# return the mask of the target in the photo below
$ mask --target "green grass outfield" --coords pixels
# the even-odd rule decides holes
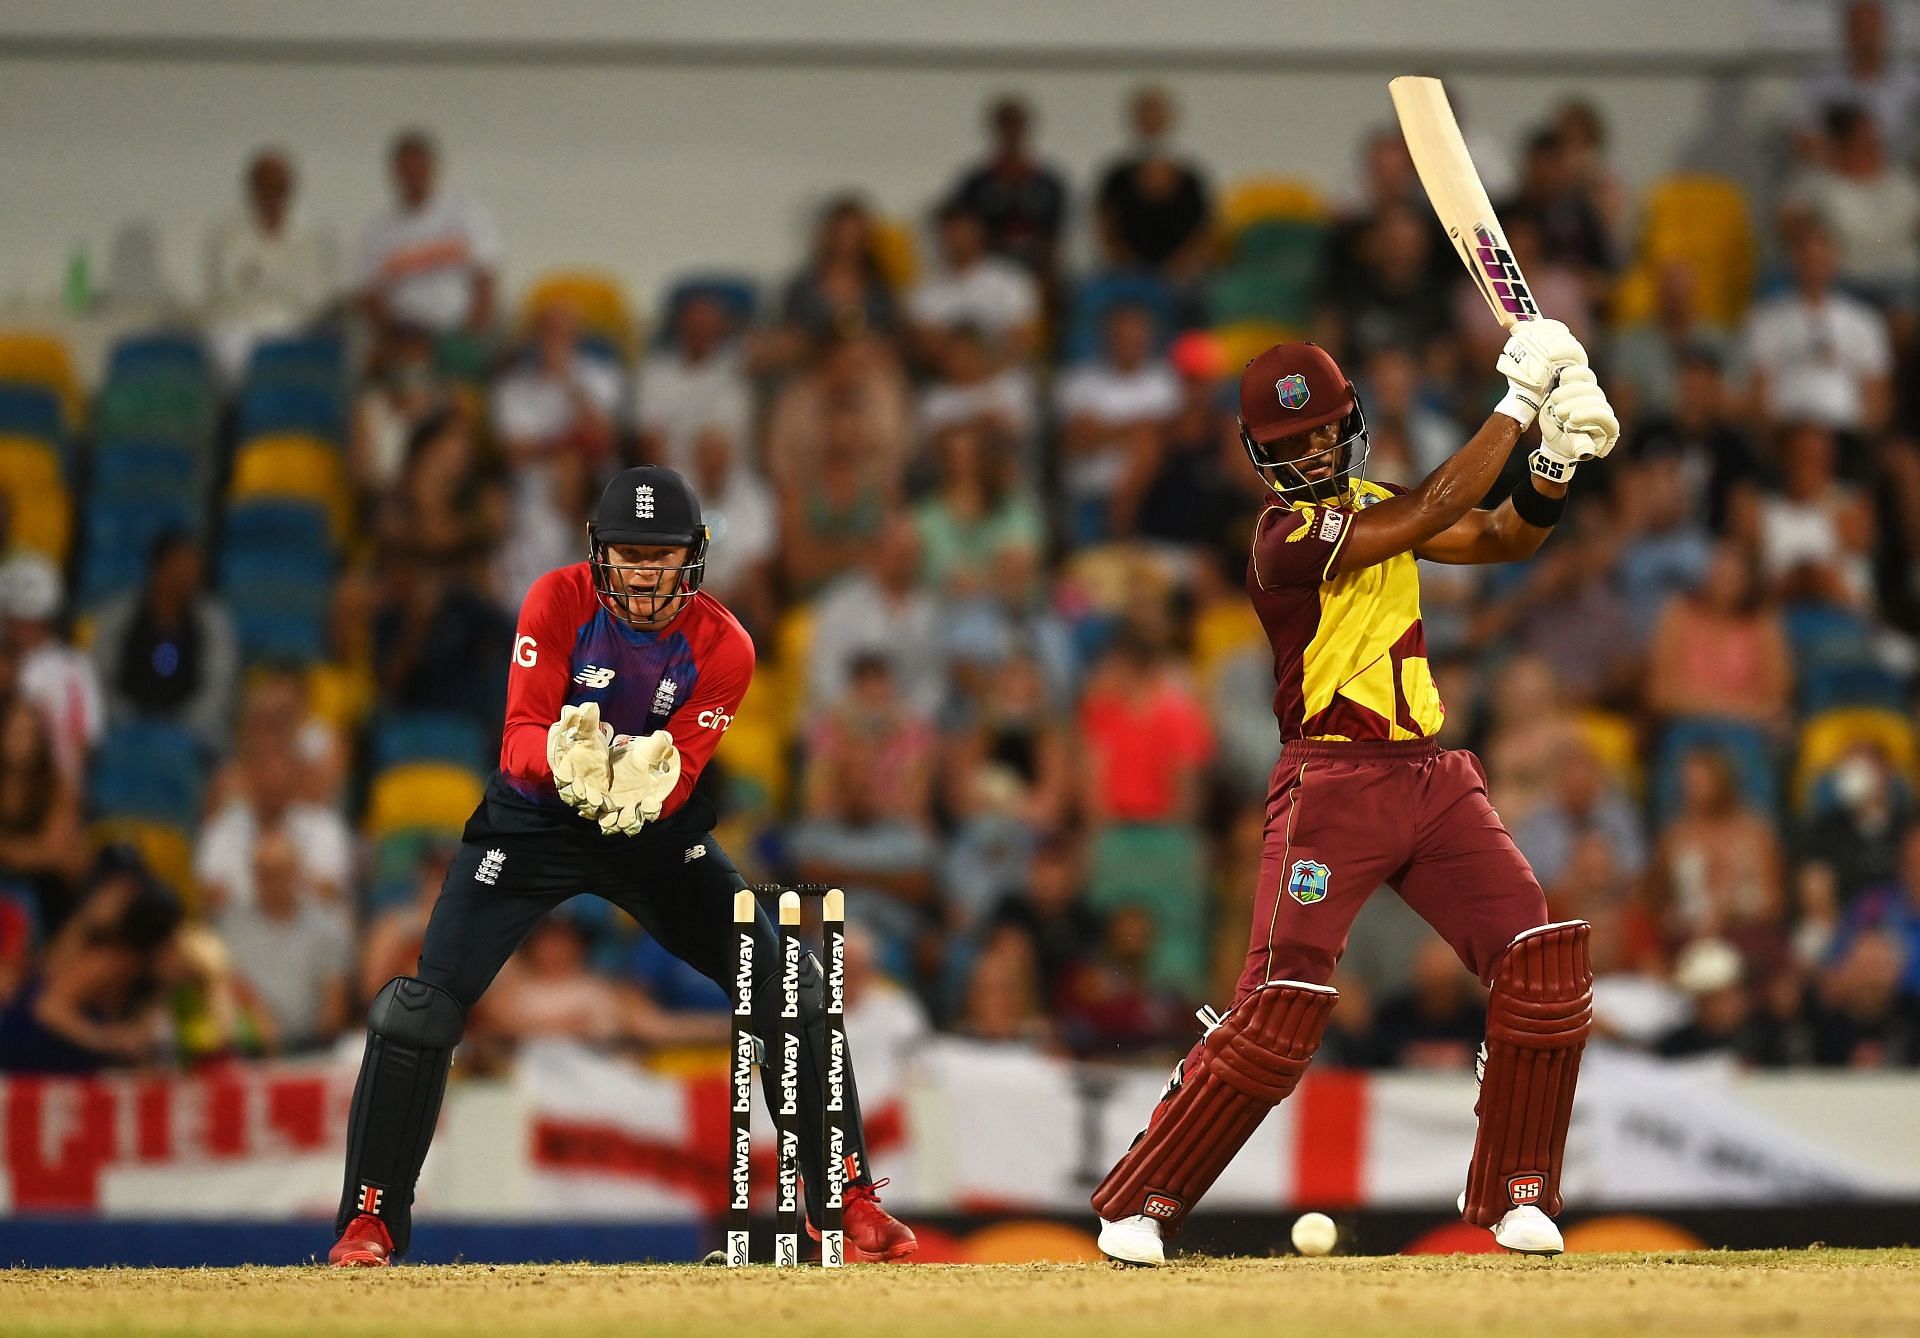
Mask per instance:
[[[713,1335],[717,1338],[802,1338],[807,1335],[900,1334],[1009,1338],[1037,1335],[1311,1334],[1571,1335],[1920,1334],[1920,1250],[1802,1251],[1573,1255],[1551,1261],[1502,1255],[1187,1261],[1155,1271],[1080,1264],[853,1267],[837,1273],[676,1266],[423,1266],[346,1271],[318,1268],[19,1270],[0,1272],[0,1332],[15,1338],[48,1335],[359,1335],[400,1338],[430,1335]]]

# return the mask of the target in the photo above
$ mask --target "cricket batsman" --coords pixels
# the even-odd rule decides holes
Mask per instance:
[[[1533,320],[1516,324],[1496,364],[1511,388],[1473,439],[1410,490],[1366,480],[1367,426],[1355,388],[1327,353],[1313,344],[1277,344],[1247,364],[1238,389],[1243,445],[1277,499],[1256,522],[1246,585],[1275,655],[1276,709],[1283,745],[1267,799],[1264,847],[1248,954],[1228,1012],[1202,1011],[1206,1034],[1177,1067],[1147,1127],[1094,1192],[1101,1250],[1118,1261],[1159,1265],[1164,1246],[1269,1111],[1293,1091],[1316,1050],[1338,994],[1328,984],[1357,912],[1383,882],[1438,931],[1491,993],[1479,1069],[1478,1130],[1460,1210],[1510,1251],[1561,1253],[1559,1177],[1579,1066],[1592,1018],[1588,923],[1548,923],[1542,889],[1487,798],[1485,769],[1471,753],[1436,744],[1444,713],[1426,657],[1415,558],[1454,564],[1500,563],[1533,555],[1561,515],[1575,467],[1612,450],[1619,426],[1578,342],[1560,321]],[[1475,509],[1536,416],[1541,434],[1521,483],[1495,510]]]
[[[383,1267],[407,1250],[415,1185],[435,1129],[451,1060],[468,1012],[535,924],[567,897],[592,891],[627,911],[663,946],[720,984],[732,972],[732,897],[747,884],[711,832],[717,814],[694,784],[739,710],[755,667],[752,640],[723,604],[701,590],[708,539],[698,500],[681,476],[662,467],[623,470],[606,487],[587,526],[588,560],[549,572],[532,586],[519,612],[499,765],[467,826],[427,925],[417,975],[389,980],[369,1007],[367,1043],[350,1110],[344,1186],[330,1264]],[[857,1096],[848,1083],[849,1152],[844,1224],[848,1257],[867,1262],[902,1259],[916,1250],[915,1235],[880,1207],[865,1153]],[[802,966],[802,1164],[811,1224],[820,1220],[825,1035],[822,972],[810,954]],[[756,1026],[764,1038],[777,1033],[779,953],[776,933],[764,909],[758,919]]]

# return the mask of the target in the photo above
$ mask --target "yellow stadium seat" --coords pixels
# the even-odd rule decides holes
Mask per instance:
[[[313,715],[345,734],[351,734],[361,726],[372,712],[375,688],[371,673],[360,667],[330,662],[315,665],[307,673],[308,700]]]
[[[70,548],[73,528],[73,502],[65,482],[58,453],[46,443],[29,437],[0,436],[0,493],[7,498],[11,519],[11,537],[15,543],[42,553],[64,565]]]
[[[1221,344],[1226,364],[1236,370],[1273,344],[1301,338],[1304,332],[1285,326],[1264,323],[1248,322],[1215,327],[1212,332]]]
[[[1854,747],[1863,744],[1879,746],[1894,769],[1910,781],[1916,779],[1916,763],[1920,758],[1912,722],[1900,712],[1874,707],[1842,707],[1823,712],[1805,722],[1799,736],[1794,791],[1797,803],[1803,806],[1810,800],[1817,780]]]
[[[764,684],[766,694],[761,700],[768,715],[779,722],[782,736],[790,739],[797,736],[802,726],[807,696],[807,673],[815,627],[814,608],[801,602],[783,614],[773,637],[775,650],[771,664],[763,663],[756,668],[753,690],[758,693]]]
[[[730,777],[747,783],[764,800],[763,811],[770,815],[785,812],[789,796],[788,747],[781,716],[769,704],[774,693],[762,691],[762,682],[757,676],[727,732],[724,764]]]
[[[481,800],[484,784],[477,775],[463,768],[442,763],[405,763],[387,770],[373,781],[367,817],[368,836],[377,840],[401,831],[427,829],[457,835]]]
[[[875,219],[872,226],[872,240],[874,259],[885,282],[896,293],[903,293],[912,287],[920,273],[917,240],[911,225],[899,220]]]
[[[538,311],[550,305],[563,304],[573,309],[583,327],[611,339],[630,360],[636,351],[636,329],[630,306],[620,282],[611,276],[590,270],[567,270],[548,273],[535,281],[522,297],[522,324],[530,324]]]
[[[193,839],[191,833],[167,823],[133,818],[115,818],[96,821],[89,829],[90,840],[97,851],[111,844],[128,844],[137,851],[151,873],[178,895],[189,913],[197,911],[200,903],[199,891],[193,876]]]
[[[1287,177],[1258,177],[1237,183],[1226,191],[1219,215],[1222,232],[1229,238],[1252,224],[1270,221],[1322,221],[1329,216],[1323,196],[1316,187],[1303,179]]]
[[[1730,327],[1739,323],[1752,296],[1756,269],[1755,244],[1747,200],[1739,185],[1728,178],[1702,174],[1683,174],[1664,179],[1648,194],[1636,261],[1615,290],[1613,306],[1613,322],[1622,325],[1644,322],[1653,316],[1660,270],[1673,263],[1685,264],[1695,275],[1699,313],[1709,322]]]
[[[1247,599],[1241,597],[1214,600],[1200,611],[1194,622],[1192,639],[1195,670],[1201,682],[1211,687],[1224,664],[1241,651],[1266,645],[1266,640],[1258,619]]]
[[[1615,713],[1595,710],[1582,713],[1576,720],[1576,729],[1596,760],[1629,793],[1637,797],[1644,792],[1645,779],[1639,756],[1639,740],[1634,724],[1629,718]]]
[[[84,418],[85,396],[66,345],[56,336],[38,331],[9,330],[0,332],[0,382],[14,382],[40,386],[53,391],[60,396],[69,428],[77,427]]]
[[[352,500],[339,450],[318,438],[293,433],[257,437],[241,445],[235,457],[229,497],[235,501],[263,498],[290,498],[315,502],[326,509],[335,545],[344,546],[352,536]]]

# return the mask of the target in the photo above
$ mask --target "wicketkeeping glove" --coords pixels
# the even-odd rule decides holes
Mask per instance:
[[[1588,353],[1563,322],[1540,318],[1515,324],[1495,366],[1508,380],[1509,392],[1495,408],[1526,427],[1531,425],[1562,369],[1588,366]]]
[[[1590,368],[1574,367],[1561,371],[1559,383],[1547,397],[1540,413],[1541,444],[1529,456],[1529,469],[1544,480],[1567,483],[1579,462],[1605,457],[1614,447],[1620,431],[1616,416]]]
[[[547,753],[549,766],[561,798],[584,816],[597,820],[607,808],[610,773],[610,750],[614,737],[611,727],[601,721],[599,703],[591,702],[578,706],[563,706],[559,719],[549,730]]]
[[[619,741],[612,750],[606,809],[598,821],[603,835],[634,835],[646,824],[659,817],[664,803],[677,784],[681,769],[680,756],[669,731],[661,730],[648,735]]]

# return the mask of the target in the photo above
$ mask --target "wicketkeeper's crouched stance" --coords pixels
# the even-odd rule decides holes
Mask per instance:
[[[1104,1252],[1127,1263],[1161,1263],[1163,1246],[1271,1109],[1292,1092],[1318,1046],[1338,993],[1327,985],[1361,905],[1384,882],[1437,929],[1490,991],[1476,1142],[1468,1169],[1462,1213],[1511,1250],[1558,1254],[1559,1177],[1581,1053],[1591,1024],[1591,977],[1587,923],[1548,924],[1541,888],[1488,801],[1485,773],[1471,753],[1436,745],[1443,712],[1426,657],[1414,558],[1459,564],[1503,562],[1533,554],[1561,514],[1574,465],[1609,453],[1619,429],[1578,343],[1558,321],[1524,321],[1515,327],[1498,363],[1512,389],[1474,438],[1411,491],[1365,481],[1366,425],[1354,388],[1327,354],[1311,344],[1276,345],[1248,364],[1239,389],[1244,444],[1279,500],[1257,522],[1246,585],[1274,650],[1282,750],[1269,793],[1263,858],[1248,956],[1231,1008],[1182,1061],[1143,1133],[1093,1194]],[[1495,511],[1474,510],[1536,414],[1542,431],[1527,477]]]
[[[589,561],[549,572],[525,597],[517,630],[500,764],[469,823],[428,923],[417,976],[390,980],[370,1006],[368,1040],[349,1118],[345,1181],[330,1263],[381,1266],[408,1249],[411,1205],[467,1012],[539,919],[574,893],[594,892],[627,911],[666,948],[724,986],[733,969],[733,898],[745,882],[710,831],[716,814],[693,786],[746,695],[753,668],[752,640],[720,603],[700,590],[707,540],[697,500],[680,476],[663,468],[625,470],[606,487],[588,529]],[[825,1034],[821,971],[809,954],[802,972],[801,1158],[811,1224],[820,1222]],[[847,1256],[860,1261],[899,1259],[915,1251],[915,1236],[877,1204],[856,1097],[848,1082]],[[759,917],[755,1024],[763,1038],[777,1034],[779,1001],[777,936],[763,908]]]

